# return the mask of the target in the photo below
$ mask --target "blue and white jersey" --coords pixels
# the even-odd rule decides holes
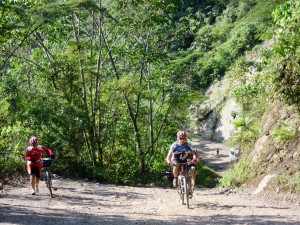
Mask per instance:
[[[190,143],[186,142],[182,145],[180,145],[178,141],[177,141],[173,143],[170,148],[169,151],[170,152],[174,155],[180,154],[184,153],[188,151],[193,151],[192,148],[192,147]]]

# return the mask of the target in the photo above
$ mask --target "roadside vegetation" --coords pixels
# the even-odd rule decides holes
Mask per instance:
[[[300,2],[292,0],[279,5],[272,13],[273,21],[273,25],[275,32],[272,37],[275,40],[268,50],[263,50],[259,52],[260,58],[260,62],[248,65],[244,59],[237,61],[229,73],[233,83],[238,84],[232,89],[231,94],[243,107],[243,115],[239,115],[238,119],[233,122],[237,129],[228,142],[228,143],[241,148],[242,152],[240,159],[233,168],[229,169],[221,180],[221,185],[236,186],[240,186],[244,183],[254,180],[269,173],[277,175],[270,188],[293,192],[299,192],[299,145],[300,135],[299,124],[300,120],[299,113],[300,80],[299,71],[299,31],[300,27],[299,22]],[[270,136],[260,152],[261,155],[257,161],[253,161],[253,155],[250,154],[253,149],[255,144],[261,136]],[[248,71],[252,70],[256,71],[253,75]]]
[[[16,172],[22,173],[25,169],[24,154],[30,135],[38,136],[40,143],[53,149],[57,158],[53,166],[54,173],[62,176],[86,178],[103,182],[128,184],[151,183],[157,180],[161,170],[167,169],[165,158],[170,144],[175,140],[176,132],[185,125],[189,105],[196,99],[205,99],[201,91],[224,76],[230,76],[234,84],[230,93],[243,107],[243,113],[234,121],[237,131],[231,138],[231,143],[241,144],[242,153],[249,153],[260,133],[262,116],[269,110],[270,103],[277,99],[282,99],[299,109],[300,84],[299,75],[299,0],[276,0],[260,1],[256,0],[154,1],[111,1],[71,0],[67,1],[6,1],[0,2],[0,42],[2,47],[0,57],[0,177],[7,177]],[[253,168],[245,154],[220,182],[227,185],[239,185],[258,173],[259,169],[246,174],[241,173]],[[292,129],[284,123],[270,134],[284,145],[299,136],[299,129]],[[201,164],[198,168],[198,185],[210,187],[217,185],[215,173]],[[249,64],[245,59],[245,55],[258,49],[262,41],[275,38],[274,47],[260,53],[263,60]],[[294,172],[295,182],[287,182],[294,190],[299,190],[299,173]],[[257,72],[250,76],[246,74],[252,66]],[[279,176],[278,183],[285,184]]]

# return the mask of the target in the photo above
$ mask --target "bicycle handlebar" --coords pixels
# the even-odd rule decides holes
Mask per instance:
[[[55,156],[54,155],[51,157],[52,156],[48,157],[44,157],[39,160],[51,160],[51,161],[55,160]]]
[[[41,158],[41,162],[43,167],[48,167],[53,163],[51,162],[55,159],[49,158]]]

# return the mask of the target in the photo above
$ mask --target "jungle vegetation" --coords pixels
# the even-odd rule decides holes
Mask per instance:
[[[175,140],[176,132],[185,125],[189,106],[193,100],[203,98],[202,91],[215,81],[221,79],[248,52],[266,40],[276,37],[276,46],[269,54],[269,58],[276,61],[276,70],[270,76],[273,92],[280,93],[287,102],[299,105],[299,39],[299,0],[265,0],[150,0],[70,0],[66,1],[56,0],[1,0],[0,5],[0,149],[0,178],[25,170],[24,154],[30,136],[37,136],[40,143],[54,150],[57,159],[53,167],[55,173],[62,176],[77,177],[93,179],[103,182],[132,184],[137,183],[148,183],[157,180],[160,171],[166,168],[165,158],[170,144]],[[266,61],[265,67],[272,62]]]

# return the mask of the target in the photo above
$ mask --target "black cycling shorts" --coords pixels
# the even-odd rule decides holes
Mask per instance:
[[[31,166],[31,174],[29,175],[34,175],[38,178],[40,178],[40,174],[38,166]]]

